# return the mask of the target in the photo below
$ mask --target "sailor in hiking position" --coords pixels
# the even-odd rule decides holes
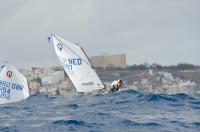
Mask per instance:
[[[119,90],[122,86],[123,83],[121,79],[117,79],[119,80],[114,80],[111,85],[111,90],[110,88],[109,92],[115,92]]]

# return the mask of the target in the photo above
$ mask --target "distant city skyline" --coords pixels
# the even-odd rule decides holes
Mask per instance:
[[[3,0],[0,5],[0,64],[6,61],[17,67],[43,66],[60,65],[55,53],[53,45],[48,43],[47,38],[52,32],[69,41],[81,44],[89,56],[101,55],[105,53],[112,54],[126,53],[127,64],[140,64],[147,62],[151,64],[155,62],[164,65],[171,65],[183,62],[200,65],[199,53],[200,45],[200,8],[199,10],[200,0],[175,0],[171,1],[167,0],[143,0],[145,1],[137,0],[132,1],[130,0],[112,0],[108,1],[102,0],[91,0],[83,1],[79,0],[75,1],[61,0],[54,0],[50,1],[46,0],[32,0],[28,1],[24,0],[15,0],[11,1]]]

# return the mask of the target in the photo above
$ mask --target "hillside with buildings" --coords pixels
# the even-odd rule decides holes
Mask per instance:
[[[139,65],[135,65],[129,66],[126,65],[126,59],[125,54],[120,54],[116,55],[108,55],[96,56],[90,57],[91,62],[96,69],[96,71],[107,87],[110,87],[111,82],[116,79],[122,79],[124,82],[124,86],[128,88],[133,88],[141,92],[170,94],[183,93],[189,94],[200,93],[200,69],[198,66],[194,66],[189,64],[179,64],[175,66],[162,66],[158,64],[154,64],[150,65],[147,63]],[[66,95],[72,92],[75,92],[75,88],[62,67],[60,66],[54,66],[48,67],[43,68],[39,67],[33,67],[30,69],[22,69],[19,71],[27,77],[29,86],[31,93],[40,92],[47,94],[57,94]]]

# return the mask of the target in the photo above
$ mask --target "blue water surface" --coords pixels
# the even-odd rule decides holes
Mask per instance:
[[[49,96],[42,94],[37,94],[33,95],[26,100],[17,103],[5,104],[0,106],[0,131],[4,131],[27,132],[27,131],[38,132],[72,131],[91,132],[99,132],[103,131],[108,132],[155,132],[161,131],[168,132],[175,132],[179,131],[184,132],[196,132],[200,131],[200,95],[192,95],[180,94],[172,95],[150,94],[139,93],[133,90],[129,90],[111,94],[99,95],[78,95],[78,94],[62,97],[64,96]]]

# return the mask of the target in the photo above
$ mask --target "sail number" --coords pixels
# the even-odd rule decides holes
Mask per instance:
[[[0,80],[0,98],[9,100],[10,99],[11,89],[15,90],[20,91],[23,89],[23,85],[18,84],[14,83],[11,83],[6,81]]]
[[[10,89],[8,89],[5,87],[0,87],[0,98],[9,100],[10,98]]]

